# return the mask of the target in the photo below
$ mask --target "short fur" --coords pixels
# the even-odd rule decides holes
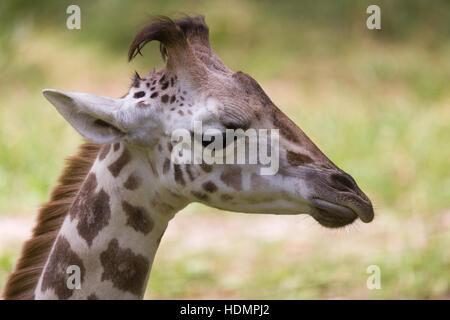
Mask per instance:
[[[89,143],[85,143],[79,147],[78,154],[68,159],[64,170],[58,181],[58,186],[53,189],[50,196],[50,200],[40,208],[36,225],[33,231],[31,239],[26,242],[22,250],[21,256],[17,263],[14,271],[8,278],[3,294],[3,299],[14,300],[29,300],[34,298],[34,291],[56,237],[70,207],[80,187],[98,154],[101,145]]]

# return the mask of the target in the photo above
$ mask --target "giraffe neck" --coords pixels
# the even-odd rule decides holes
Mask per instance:
[[[159,187],[157,178],[159,174],[143,150],[120,143],[112,145],[104,145],[100,150],[98,156],[71,206],[50,253],[35,291],[35,299],[135,299],[143,297],[155,254],[162,236],[170,220],[176,212],[186,205],[177,195]]]

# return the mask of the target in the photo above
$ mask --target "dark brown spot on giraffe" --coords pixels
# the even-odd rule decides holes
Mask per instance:
[[[158,80],[153,80],[152,85],[155,85],[157,81]]]
[[[180,106],[184,106],[183,102],[182,104],[181,102]]]
[[[188,93],[185,91],[181,92],[185,95]]]
[[[150,90],[153,91],[155,90],[155,87],[151,87]]]
[[[167,158],[166,158],[163,165],[163,174],[165,174],[169,171],[170,167],[170,160]]]
[[[149,88],[150,87],[150,83],[146,83],[146,87]]]
[[[173,87],[175,82],[173,76],[170,80],[171,86],[172,87]]]
[[[180,98],[183,102],[185,100],[183,96],[180,97]]]
[[[155,92],[151,94],[150,98],[156,98],[158,96],[158,92]]]
[[[233,199],[233,198],[232,196],[227,194],[224,194],[220,196],[221,200],[225,201],[229,201]]]
[[[110,207],[110,198],[108,194],[102,189],[98,193],[90,197],[89,201],[90,203],[89,207],[85,207],[82,212],[80,210],[78,214],[79,218],[79,221],[77,225],[77,230],[81,237],[85,239],[89,246],[91,246],[93,241],[102,229],[108,225],[110,218],[111,214]]]
[[[220,179],[228,186],[239,191],[243,190],[242,189],[242,177],[241,168],[239,167],[230,167],[226,169],[221,173]]]
[[[126,292],[129,292],[137,296],[142,296],[145,286],[145,282],[149,268],[149,261],[143,256],[138,254],[134,254],[131,249],[126,248],[126,249],[121,248],[117,239],[114,239],[109,242],[108,249],[101,253],[100,260],[104,270],[101,277],[101,281],[110,280],[114,287]]]
[[[136,98],[143,98],[141,97],[145,96],[145,92],[144,91],[140,91],[135,93],[134,93],[133,97]]]
[[[207,173],[210,173],[212,171],[213,167],[214,166],[205,163],[201,163],[203,164],[200,164],[201,169]]]
[[[167,149],[168,147],[169,152],[172,152],[173,148],[173,146],[170,140],[167,144]]]
[[[139,108],[145,108],[150,107],[150,104],[143,102],[145,101],[141,101],[139,102],[138,102],[136,106]]]
[[[176,100],[176,96],[174,95],[172,95],[170,99],[170,103],[172,103]]]
[[[164,90],[168,88],[169,84],[169,82],[164,82],[161,87],[162,90]]]
[[[111,146],[110,144],[106,144],[102,146],[99,152],[99,160],[101,161],[105,159],[109,152],[111,148]]]
[[[178,110],[178,114],[181,116],[184,116],[184,112],[182,110]]]
[[[79,266],[81,285],[84,280],[86,270],[85,269],[83,262],[80,258],[71,248],[70,244],[64,236],[59,236],[50,255],[47,265],[45,268],[42,280],[41,289],[44,292],[49,289],[53,289],[57,297],[62,300],[69,299],[73,294],[75,289],[69,289],[67,285],[67,280],[73,274],[68,274],[67,271],[69,266]]]
[[[209,181],[208,181],[204,183],[203,182],[202,186],[205,191],[212,193],[216,191],[217,191],[217,187],[213,182]]]
[[[90,294],[87,298],[87,300],[99,300],[99,298],[95,295],[97,294],[94,293]]]
[[[120,147],[120,143],[115,143],[113,146],[113,148],[114,152],[118,151]]]
[[[164,74],[160,79],[159,82],[160,83],[164,82],[166,77]]]
[[[292,166],[298,166],[310,163],[314,162],[313,161],[308,155],[304,154],[297,153],[289,150],[287,152],[287,157],[288,163]]]
[[[137,174],[133,173],[132,173],[127,179],[124,184],[124,188],[131,190],[134,190],[138,188],[141,182],[141,180],[139,176]]]
[[[161,102],[166,103],[168,102],[169,96],[166,94],[161,97]]]
[[[132,205],[126,201],[122,201],[122,207],[124,211],[128,218],[127,220],[127,224],[137,231],[142,233],[147,234],[153,229],[154,223],[149,213],[142,207],[137,207]]]
[[[209,199],[208,195],[201,192],[193,191],[191,191],[191,194],[198,199],[202,201],[207,201]]]
[[[114,177],[117,177],[120,173],[120,172],[123,168],[131,159],[131,155],[128,149],[124,148],[122,153],[115,162],[108,166],[108,168],[111,173]]]
[[[94,173],[90,173],[80,189],[79,194],[78,194],[69,210],[69,214],[72,220],[78,217],[77,229],[80,236],[85,239],[89,246],[91,246],[94,239],[104,227],[108,225],[111,216],[110,201],[109,195],[102,189],[98,192],[94,192],[97,186],[97,180]]]
[[[177,183],[183,185],[185,185],[185,181],[183,175],[183,171],[182,173],[181,166],[179,164],[175,164],[173,165],[174,169],[174,178]]]

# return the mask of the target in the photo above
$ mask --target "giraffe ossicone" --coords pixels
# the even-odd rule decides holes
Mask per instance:
[[[154,256],[169,221],[190,202],[199,202],[224,210],[251,213],[284,214],[308,214],[325,227],[334,228],[345,226],[358,219],[369,223],[374,217],[372,204],[353,179],[328,159],[300,128],[278,109],[255,80],[245,73],[230,71],[210,47],[208,29],[202,17],[185,17],[179,20],[159,17],[138,33],[130,48],[129,59],[134,58],[146,43],[155,40],[161,43],[163,57],[167,58],[166,66],[141,78],[137,73],[127,94],[121,98],[110,98],[84,93],[77,93],[46,89],[44,95],[67,121],[88,141],[97,145],[85,144],[87,156],[71,159],[71,171],[60,179],[63,185],[42,210],[37,230],[47,222],[46,215],[59,213],[61,224],[48,228],[52,235],[46,243],[37,232],[25,248],[23,259],[11,276],[4,294],[5,298],[66,299],[134,299],[143,297]],[[193,134],[195,121],[200,121],[204,129],[213,128],[220,133],[213,139],[217,142],[229,130],[250,130],[279,133],[276,150],[264,152],[265,161],[250,161],[261,145],[246,151],[242,161],[212,162],[174,162],[172,156],[184,150],[172,142],[172,133],[179,129]],[[64,287],[68,276],[65,269],[76,264],[81,273],[79,290]],[[277,155],[276,171],[270,175],[261,175],[261,169],[270,164],[269,155]],[[33,267],[32,259],[41,261],[38,274],[27,274],[27,267]],[[230,143],[224,140],[213,150],[217,154]],[[266,137],[266,146],[273,147],[275,143]],[[33,252],[32,246],[42,246],[40,253]],[[203,152],[208,146],[200,144]]]

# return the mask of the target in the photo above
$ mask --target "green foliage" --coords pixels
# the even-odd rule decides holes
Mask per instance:
[[[2,253],[0,256],[0,288],[3,288],[3,286],[9,273],[10,273],[17,258],[18,257],[14,254],[8,253]]]
[[[336,249],[336,245],[327,247],[328,242],[305,241],[287,240],[270,242],[262,241],[248,249],[248,239],[242,238],[236,243],[221,249],[220,253],[210,249],[204,249],[194,254],[173,254],[177,249],[165,250],[175,244],[170,243],[162,249],[152,271],[147,298],[171,298],[175,299],[198,298],[257,299],[333,299],[337,298],[354,299],[413,299],[422,298],[427,299],[446,298],[450,292],[450,279],[447,271],[450,266],[450,254],[446,247],[450,238],[448,234],[439,233],[440,226],[429,222],[429,230],[425,231],[426,245],[418,241],[401,241],[402,247],[394,248],[400,238],[407,238],[407,232],[399,232],[395,236],[389,231],[388,239],[382,234],[358,238],[362,245],[359,250]],[[365,271],[369,265],[377,265],[380,269],[381,289],[367,290],[366,281],[370,274]],[[371,246],[367,251],[361,250],[367,245]],[[415,228],[414,224],[409,224],[405,227]],[[396,225],[388,227],[394,231]],[[417,234],[418,239],[423,235]]]

